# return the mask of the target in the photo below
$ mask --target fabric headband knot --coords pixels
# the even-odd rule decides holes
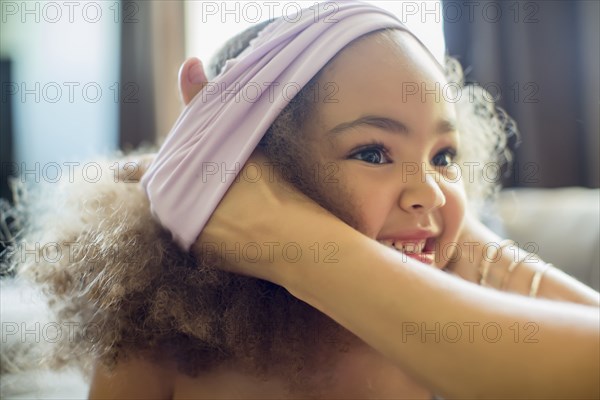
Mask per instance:
[[[223,71],[189,103],[178,119],[141,182],[149,198],[152,213],[164,227],[172,233],[174,239],[183,249],[188,250],[200,233],[230,186],[269,127],[289,102],[292,91],[287,83],[295,85],[298,90],[306,85],[338,52],[355,39],[374,31],[389,28],[399,29],[412,33],[392,14],[373,5],[358,1],[328,2],[318,4],[318,11],[306,10],[293,18],[280,18],[265,27],[243,52],[236,59],[228,61]],[[239,91],[250,94],[240,97]]]

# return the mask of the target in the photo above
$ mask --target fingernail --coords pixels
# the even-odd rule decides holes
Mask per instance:
[[[200,84],[204,83],[208,80],[207,79],[204,73],[201,62],[199,60],[190,68],[189,73],[189,79],[191,83],[196,84]]]

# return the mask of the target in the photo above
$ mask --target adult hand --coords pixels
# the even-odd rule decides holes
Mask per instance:
[[[480,266],[484,259],[484,252],[487,247],[492,246],[497,246],[501,239],[475,217],[467,213],[461,233],[456,244],[456,249],[452,258],[445,269],[452,274],[460,277],[465,280],[479,284],[481,279]],[[500,282],[488,282],[492,285]],[[501,268],[498,264],[496,267]]]
[[[296,262],[300,262],[302,256],[311,257],[315,245],[320,248],[324,241],[331,238],[327,232],[318,232],[321,225],[342,224],[340,220],[285,182],[275,167],[259,150],[256,149],[210,218],[192,249],[196,255],[200,255],[205,259],[212,257],[224,268],[230,271],[272,281],[277,283],[282,264],[291,264],[286,254],[286,248],[293,244]]]
[[[187,106],[192,99],[209,83],[204,70],[202,62],[197,58],[188,58],[181,66],[178,75],[178,84],[183,105]],[[129,156],[126,161],[119,165],[118,178],[119,182],[133,183],[138,182],[146,171],[154,158],[154,154],[141,154],[134,156]]]
[[[117,178],[117,182],[131,183],[135,183],[139,182],[153,160],[156,154],[149,153],[147,154],[140,154],[133,156],[129,156],[123,161],[118,163]]]

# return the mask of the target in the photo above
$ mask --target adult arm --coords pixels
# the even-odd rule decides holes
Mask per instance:
[[[429,387],[446,397],[473,398],[580,398],[599,397],[600,339],[598,310],[587,306],[530,299],[485,289],[416,263],[370,240],[343,225],[330,221],[327,232],[334,234],[339,246],[338,263],[329,265],[311,262],[308,257],[302,265],[280,265],[276,280],[294,295],[327,314],[414,375]]]
[[[205,253],[207,248],[243,248],[246,243],[269,244],[268,249],[282,249],[290,242],[301,248],[304,256],[291,258],[281,251],[265,251],[260,258],[231,257],[232,251],[221,256],[230,270],[272,281],[286,288],[294,295],[328,315],[441,395],[450,398],[586,398],[599,396],[600,356],[600,318],[596,307],[535,299],[489,290],[419,263],[364,236],[312,202],[274,179],[249,182],[242,180],[231,187],[202,233],[193,250],[197,253]],[[252,162],[268,168],[264,159],[255,156]],[[457,339],[453,334],[459,327],[462,335]],[[316,256],[315,248],[324,250]]]
[[[459,256],[448,265],[448,270],[464,279],[478,284],[482,282],[482,275],[485,274],[484,285],[495,289],[528,296],[536,273],[540,274],[540,282],[536,297],[596,306],[600,306],[600,296],[596,291],[553,266],[546,263],[537,256],[503,240],[497,235],[472,216],[468,216],[463,233],[459,239],[457,245],[459,249],[454,253]],[[484,264],[488,265],[486,272],[481,268]],[[508,244],[501,248],[502,243]]]

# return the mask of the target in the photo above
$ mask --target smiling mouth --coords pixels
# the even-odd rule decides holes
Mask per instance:
[[[434,253],[436,239],[432,237],[426,239],[412,240],[394,240],[390,239],[378,240],[378,242],[384,245],[400,252],[407,256],[426,264],[431,265],[435,262],[434,258],[435,252]]]

